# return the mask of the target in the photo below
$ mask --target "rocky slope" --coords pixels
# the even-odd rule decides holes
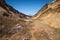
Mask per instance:
[[[25,34],[24,35],[25,31],[22,30],[24,30],[28,29],[24,27],[26,27],[25,22],[26,20],[24,19],[27,19],[31,17],[31,16],[26,15],[20,12],[19,12],[9,5],[3,0],[0,0],[0,40],[10,40],[11,36],[13,38],[12,36],[16,34],[14,33],[21,32],[21,35],[23,31],[24,36]]]
[[[8,15],[14,17],[16,13],[16,16],[19,16],[21,18],[27,18],[31,16],[29,16],[24,14],[16,10],[11,6],[7,4],[4,0],[0,0],[0,8],[1,10],[0,11],[6,12],[7,12]],[[6,11],[4,11],[4,10],[5,10]],[[1,13],[0,12],[0,14],[1,14]]]
[[[3,0],[0,0],[0,40],[60,40],[60,0],[56,0],[53,2],[49,3],[44,6],[43,6],[41,10],[39,10],[37,14],[33,16],[29,16],[24,14],[20,12],[19,12],[9,5]]]

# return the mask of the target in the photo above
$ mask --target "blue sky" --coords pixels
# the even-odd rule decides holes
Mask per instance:
[[[17,10],[25,14],[29,15],[33,15],[37,13],[45,4],[52,1],[53,0],[5,0],[7,3]]]

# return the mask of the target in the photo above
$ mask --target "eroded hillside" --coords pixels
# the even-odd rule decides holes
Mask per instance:
[[[41,10],[39,10],[37,14],[33,16],[29,16],[24,14],[20,12],[19,12],[9,5],[3,0],[0,0],[0,40],[60,40],[60,0],[56,0],[53,2],[49,3],[44,6],[43,6]]]

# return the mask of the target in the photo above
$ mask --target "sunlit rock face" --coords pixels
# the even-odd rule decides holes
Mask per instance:
[[[49,3],[42,8],[36,15],[34,15],[32,19],[33,19],[35,20],[31,23],[32,31],[31,29],[32,40],[60,40],[60,0],[57,0],[54,2]]]
[[[41,22],[50,26],[56,28],[60,28],[60,21],[59,23],[60,17],[60,0],[59,1],[52,3],[51,2],[48,6],[48,10],[47,10],[41,15],[39,19],[40,19]]]
[[[16,10],[6,3],[5,2],[4,0],[0,0],[0,40],[60,40],[60,0],[56,0],[53,2],[49,3],[42,7],[41,11],[40,9],[39,11],[36,15],[32,16],[29,16],[21,13]]]

